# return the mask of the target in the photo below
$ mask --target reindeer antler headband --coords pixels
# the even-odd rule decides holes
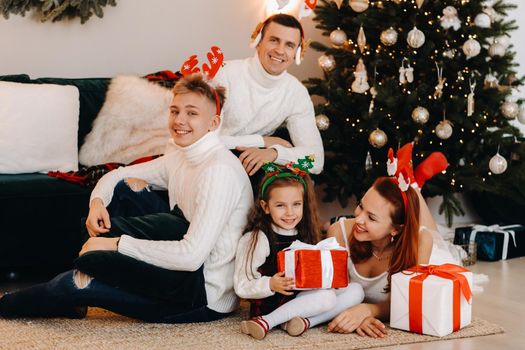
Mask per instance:
[[[403,202],[405,211],[405,218],[407,213],[407,205],[408,201],[406,192],[413,181],[413,175],[411,171],[412,167],[412,151],[413,143],[407,143],[396,152],[397,157],[394,157],[394,152],[392,148],[389,148],[387,164],[387,173],[398,186],[401,192]]]
[[[211,51],[207,53],[207,57],[210,64],[205,63],[202,65],[202,69],[203,73],[207,78],[209,80],[213,79],[219,70],[222,66],[224,58],[223,54],[220,48],[216,46],[212,46],[210,50]],[[180,69],[181,74],[185,77],[195,73],[199,73],[202,70],[197,66],[199,62],[196,55],[191,55],[183,64]],[[220,100],[218,95],[215,89],[213,89],[215,95],[216,101],[216,115],[220,115],[221,109]]]
[[[284,169],[276,164],[271,162],[265,163],[262,167],[266,174],[271,174],[271,176],[267,178],[261,187],[261,197],[263,199],[266,188],[272,183],[279,178],[292,177],[298,179],[303,185],[306,191],[307,185],[304,179],[305,175],[310,173],[309,169],[310,170],[313,166],[314,158],[313,154],[301,159],[298,159],[298,163],[294,163],[290,162],[286,164]]]

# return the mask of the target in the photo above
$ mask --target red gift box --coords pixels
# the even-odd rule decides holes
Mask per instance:
[[[322,241],[315,245],[309,245],[296,240],[290,247],[277,253],[278,272],[284,271],[286,277],[291,277],[295,278],[295,289],[311,289],[344,288],[348,286],[348,253],[346,249],[339,246],[335,238],[330,238]]]

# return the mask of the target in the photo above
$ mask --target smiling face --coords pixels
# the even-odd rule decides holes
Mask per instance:
[[[271,189],[268,195],[268,201],[261,200],[260,204],[265,213],[271,216],[272,222],[279,227],[288,230],[295,228],[299,223],[303,217],[304,195],[304,188],[299,182],[295,185],[290,185],[283,187],[275,187]]]
[[[373,187],[368,190],[355,210],[355,223],[353,231],[355,239],[360,242],[369,241],[380,244],[384,242],[389,242],[392,235],[397,234],[397,230],[393,227],[392,220],[392,215],[394,208],[390,202],[380,195],[376,189]]]
[[[216,129],[219,125],[220,117],[216,115],[216,106],[204,96],[200,94],[192,92],[180,94],[175,95],[170,106],[169,129],[172,139],[178,146],[185,147],[194,143],[204,136],[208,132]]]
[[[263,36],[257,47],[258,56],[261,63],[266,72],[272,75],[278,75],[285,71],[294,61],[298,46],[299,46],[301,38],[300,30],[297,28],[284,26],[275,22],[271,22],[265,27]]]

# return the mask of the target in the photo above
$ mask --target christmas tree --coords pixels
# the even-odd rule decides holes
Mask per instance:
[[[505,19],[507,11],[516,7],[503,1],[439,0],[394,0],[390,1],[346,0],[321,0],[315,11],[317,25],[330,39],[330,46],[314,41],[311,46],[323,53],[318,62],[324,72],[324,79],[312,78],[305,82],[311,94],[322,97],[322,103],[316,105],[316,120],[324,141],[326,156],[324,171],[317,180],[325,184],[326,200],[338,200],[344,207],[351,195],[361,196],[377,176],[386,174],[385,163],[389,146],[395,150],[407,142],[414,142],[413,162],[415,167],[433,151],[443,152],[448,159],[449,168],[436,176],[423,187],[424,196],[443,195],[441,209],[451,224],[453,216],[463,214],[455,193],[462,192],[470,194],[491,193],[520,206],[525,206],[525,145],[518,129],[509,123],[513,118],[525,123],[525,116],[520,107],[522,100],[516,97],[515,88],[523,84],[523,78],[516,78],[514,56],[508,33],[517,28],[516,23]]]

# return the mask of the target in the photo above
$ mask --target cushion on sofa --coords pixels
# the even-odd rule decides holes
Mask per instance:
[[[79,109],[79,92],[76,87],[70,86],[28,84],[0,81],[0,155],[0,173],[13,174],[40,172],[46,172],[52,170],[69,171],[78,169],[78,151],[77,140]]]

